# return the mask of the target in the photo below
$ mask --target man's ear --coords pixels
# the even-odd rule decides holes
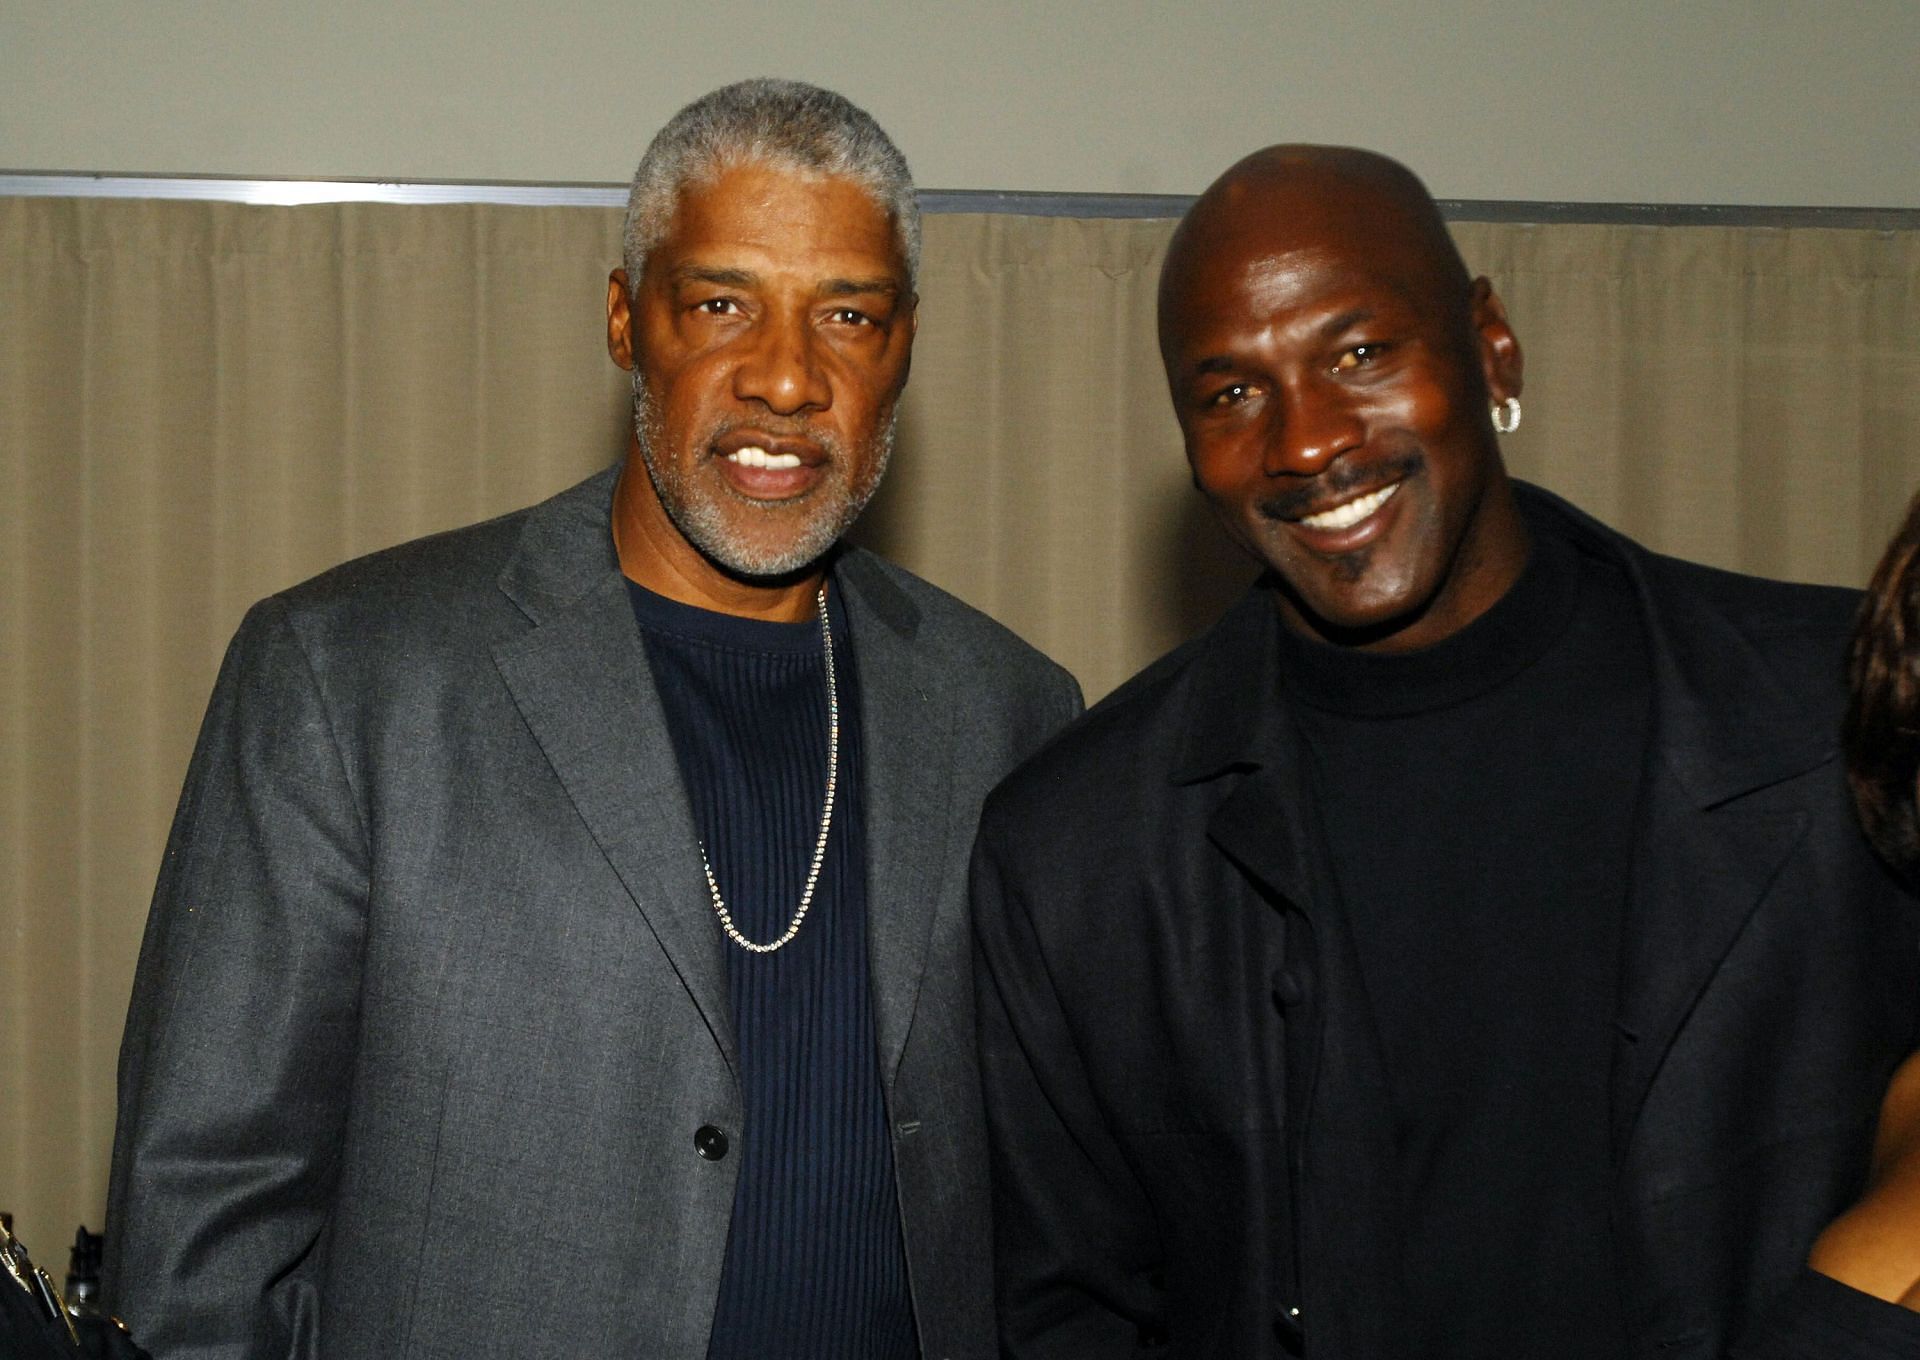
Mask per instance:
[[[627,274],[624,268],[614,268],[609,279],[607,302],[607,338],[609,353],[614,363],[623,370],[632,371],[635,366],[633,350],[631,308]]]
[[[1507,318],[1504,307],[1487,278],[1483,276],[1473,280],[1471,295],[1471,321],[1478,338],[1479,356],[1490,399],[1497,403],[1522,394],[1525,356]]]

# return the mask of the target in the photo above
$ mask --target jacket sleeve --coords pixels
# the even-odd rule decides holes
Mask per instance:
[[[1124,1357],[1157,1345],[1165,1336],[1157,1284],[1161,1250],[1151,1205],[1104,1119],[1049,973],[1033,916],[1032,888],[1003,859],[991,812],[974,857],[972,884],[976,940],[976,983],[982,1078],[992,1175],[997,1314],[1002,1354],[1010,1359]]]
[[[1920,1354],[1920,1313],[1874,1298],[1809,1269],[1804,1271],[1728,1353],[1728,1360],[1911,1360]]]
[[[119,1063],[119,1107],[109,1194],[105,1281],[110,1306],[159,1358],[310,1355],[318,1324],[316,1279],[353,1073],[368,881],[366,826],[313,671],[280,604],[269,600],[252,609],[227,652],[191,763],[146,926]]]

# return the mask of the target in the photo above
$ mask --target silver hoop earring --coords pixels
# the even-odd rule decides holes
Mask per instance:
[[[1519,428],[1523,416],[1519,398],[1510,396],[1491,408],[1492,425],[1499,434],[1511,434]]]

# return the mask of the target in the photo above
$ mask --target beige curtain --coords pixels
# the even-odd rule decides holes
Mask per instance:
[[[145,906],[196,724],[224,642],[248,602],[352,554],[529,503],[611,460],[623,438],[623,386],[602,348],[605,272],[617,261],[617,215],[599,209],[357,205],[274,209],[200,203],[0,198],[0,850],[0,1204],[50,1261],[79,1221],[99,1225],[113,1118],[113,1064]],[[1457,231],[1470,263],[1494,277],[1528,351],[1526,425],[1507,443],[1513,466],[1657,547],[1728,566],[1811,580],[1860,583],[1920,473],[1920,232],[1462,224]],[[894,473],[859,532],[864,540],[998,616],[1077,671],[1092,698],[1201,625],[1252,573],[1221,544],[1188,486],[1154,351],[1152,296],[1169,223],[951,215],[928,221],[922,324]]]

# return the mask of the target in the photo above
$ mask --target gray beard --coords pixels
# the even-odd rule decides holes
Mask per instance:
[[[869,443],[863,478],[850,486],[831,482],[817,490],[803,508],[804,517],[792,539],[783,545],[763,545],[741,540],[730,529],[722,506],[713,495],[703,495],[673,466],[655,452],[666,444],[664,423],[637,367],[633,374],[633,422],[636,442],[658,500],[678,532],[705,557],[741,578],[769,578],[795,574],[820,559],[855,522],[879,486],[893,451],[898,409]],[[818,431],[812,436],[824,446],[834,467],[850,468],[843,446],[832,435]],[[793,513],[791,505],[763,505],[744,498],[733,500],[751,513],[770,514]],[[708,437],[717,438],[728,429],[723,426]]]

